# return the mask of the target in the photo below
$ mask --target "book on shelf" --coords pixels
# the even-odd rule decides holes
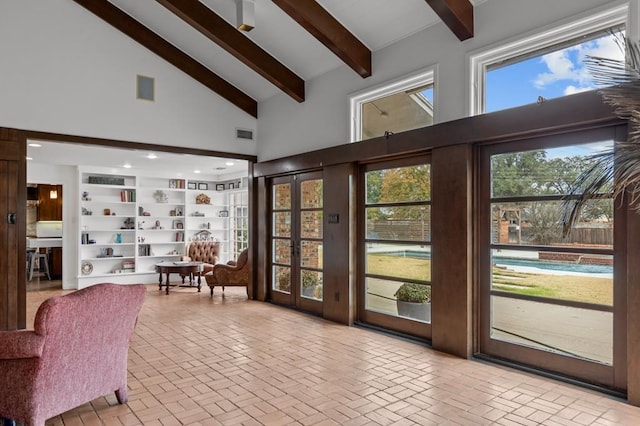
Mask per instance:
[[[134,202],[136,201],[135,192],[134,190],[124,190],[120,192],[121,202]]]
[[[150,244],[142,244],[138,246],[138,255],[141,257],[150,256],[151,252],[151,248]]]

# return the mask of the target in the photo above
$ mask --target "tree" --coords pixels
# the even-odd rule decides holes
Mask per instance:
[[[419,202],[428,201],[430,197],[430,165],[418,165],[385,170],[382,181],[380,201],[383,203]],[[424,220],[425,212],[425,207],[412,205],[404,207],[402,206],[386,207],[382,209],[388,218],[399,220],[400,219]]]

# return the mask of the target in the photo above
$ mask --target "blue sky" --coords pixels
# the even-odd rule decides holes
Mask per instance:
[[[486,77],[486,104],[485,111],[490,112],[537,102],[538,96],[550,99],[596,88],[582,62],[586,56],[608,57],[622,59],[622,52],[611,35],[606,36],[510,65],[487,72]]]

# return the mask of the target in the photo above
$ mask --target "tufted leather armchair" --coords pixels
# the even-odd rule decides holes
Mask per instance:
[[[204,262],[204,267],[202,271],[199,275],[204,276],[212,272],[214,266],[219,260],[218,253],[219,255],[219,243],[212,241],[194,241],[189,244],[187,250],[187,256],[183,257],[183,260],[187,260],[197,262]],[[184,284],[184,278],[188,275],[182,275],[182,280]]]
[[[224,294],[224,286],[246,286],[247,296],[249,295],[248,289],[249,279],[248,251],[246,248],[238,257],[236,261],[231,261],[226,264],[218,264],[214,266],[211,274],[205,276],[206,281],[210,288],[212,297],[215,286],[221,286]]]

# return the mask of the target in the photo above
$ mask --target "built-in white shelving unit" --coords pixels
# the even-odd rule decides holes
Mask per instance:
[[[93,169],[79,169],[79,230],[80,238],[78,270],[79,288],[104,280],[133,282],[141,274],[155,274],[155,264],[165,261],[177,261],[185,254],[187,245],[190,241],[208,236],[220,242],[220,258],[224,263],[236,256],[236,237],[246,235],[236,229],[237,214],[246,212],[246,205],[239,210],[234,203],[231,215],[229,202],[237,199],[239,193],[246,192],[246,181],[239,179],[225,181],[176,179],[138,174],[125,175],[112,174]],[[239,199],[246,200],[246,196]]]

